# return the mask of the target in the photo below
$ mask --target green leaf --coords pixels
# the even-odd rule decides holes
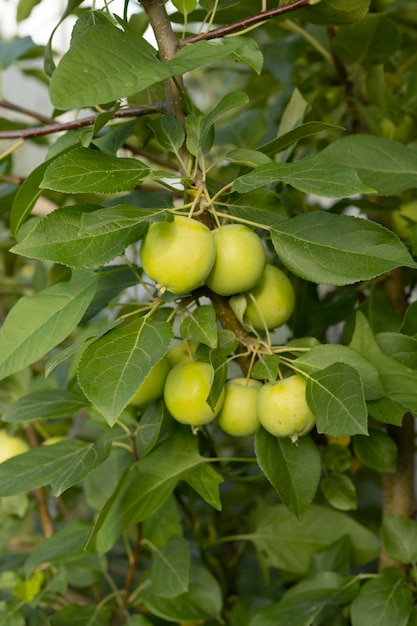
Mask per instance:
[[[341,28],[337,31],[333,41],[334,50],[342,60],[348,63],[381,63],[393,55],[399,47],[401,42],[401,31],[395,22],[384,15],[380,14],[368,14],[363,20],[353,25],[348,25]]]
[[[249,100],[248,96],[244,92],[238,91],[233,91],[233,92],[226,94],[210,112],[205,117],[204,115],[201,131],[201,143],[204,144],[207,140],[210,130],[219,119],[234,110],[248,104]]]
[[[215,578],[204,568],[192,563],[190,569],[190,582],[188,591],[174,598],[163,598],[154,592],[153,585],[145,586],[141,593],[141,599],[149,611],[154,615],[167,620],[178,623],[191,622],[195,620],[215,620],[219,622],[222,605],[222,597],[221,590]]]
[[[359,591],[359,583],[356,577],[350,577],[331,572],[322,572],[312,578],[301,581],[284,594],[280,601],[258,611],[249,626],[277,626],[281,624],[287,626],[311,626],[316,620],[325,607],[349,603]]]
[[[400,516],[392,515],[388,515],[383,521],[381,528],[381,537],[384,552],[391,558],[401,563],[410,564],[417,562],[417,521]]]
[[[111,156],[96,150],[85,148],[75,148],[55,158],[47,167],[41,184],[41,188],[67,193],[114,193],[126,190],[136,186],[146,178],[152,177],[152,170],[136,158],[120,158]]]
[[[185,134],[183,126],[177,119],[170,115],[165,115],[161,118],[159,118],[150,121],[149,125],[150,125],[154,133],[162,148],[175,153],[177,152],[184,142],[185,138]]]
[[[166,441],[151,452],[138,463],[130,467],[121,480],[118,487],[99,515],[91,540],[95,539],[95,546],[99,553],[103,554],[112,547],[122,533],[129,525],[137,523],[146,519],[159,508],[168,498],[180,480],[186,479],[195,472],[198,467],[210,461],[199,454],[197,447],[197,439],[189,428],[179,428]],[[213,468],[206,468],[210,471],[207,474],[209,480],[213,480]],[[216,472],[216,482],[220,482]]]
[[[123,410],[127,405],[151,369],[165,354],[173,338],[172,326],[166,322],[140,318],[123,326],[117,327],[87,347],[80,360],[77,373],[80,386],[87,397],[98,409],[103,415],[110,425],[114,425]]]
[[[56,611],[51,617],[50,622],[50,626],[102,626],[110,624],[110,622],[112,615],[112,608],[107,605],[81,606],[72,604],[66,606],[63,608]],[[141,626],[145,626],[147,625],[142,623]]]
[[[331,506],[339,510],[346,511],[357,509],[358,501],[355,487],[349,476],[339,473],[330,473],[323,477],[320,485],[322,493]]]
[[[284,133],[275,139],[259,147],[258,151],[270,157],[280,153],[290,147],[295,145],[302,139],[324,132],[339,132],[345,130],[343,127],[322,122],[307,122],[296,127]]]
[[[73,439],[67,439],[50,446],[40,446],[29,451],[9,459],[0,464],[0,497],[4,497],[27,492],[42,486],[50,484],[54,495],[58,496],[71,486],[79,482],[108,457],[110,450],[109,444],[93,444]]]
[[[241,193],[245,193],[266,185],[276,184],[280,182],[287,184],[303,192],[331,198],[343,198],[358,193],[372,193],[373,189],[362,182],[353,168],[335,163],[329,158],[320,155],[306,157],[294,163],[268,163],[257,167],[251,173],[245,174],[234,181],[233,189]]]
[[[246,65],[258,74],[260,74],[262,70],[264,58],[262,52],[261,52],[255,39],[251,37],[246,37],[240,36],[239,39],[240,45],[232,54],[232,58],[237,62]]]
[[[337,362],[342,362],[352,366],[359,373],[363,386],[366,400],[374,400],[384,395],[384,388],[380,379],[379,373],[375,366],[362,354],[346,346],[335,344],[325,344],[314,347],[310,350],[298,358],[295,362],[296,366],[307,374],[319,371]]]
[[[211,506],[218,511],[222,510],[222,506],[220,497],[219,486],[223,481],[223,479],[217,471],[209,465],[202,465],[194,468],[193,472],[189,472],[184,476],[184,480]]]
[[[0,330],[0,380],[20,370],[40,359],[69,335],[78,324],[94,295],[98,276],[88,272],[74,272],[69,282],[61,283],[45,289],[32,296],[23,296],[10,311]]]
[[[344,285],[363,280],[367,280],[397,267],[404,266],[413,268],[417,266],[405,247],[394,233],[371,221],[350,216],[332,214],[322,211],[314,211],[283,221],[277,222],[271,229],[271,236],[275,250],[281,260],[293,273],[311,282],[335,285]]]
[[[217,347],[218,336],[218,332],[216,320],[216,314],[213,307],[209,305],[203,305],[194,310],[189,312],[187,316],[182,323],[180,327],[180,333],[183,338],[192,342],[205,344],[212,348]]]
[[[258,358],[253,367],[251,373],[252,378],[260,380],[266,380],[272,383],[276,381],[278,376],[280,357],[279,355],[267,355],[259,354]]]
[[[39,4],[42,0],[19,0],[16,16],[17,22],[20,22],[27,18],[31,13],[34,7]]]
[[[95,205],[80,205],[60,208],[54,211],[39,221],[31,232],[19,243],[10,250],[15,253],[31,258],[56,262],[77,269],[93,269],[111,261],[124,252],[127,246],[142,238],[147,232],[148,224],[147,220],[137,221],[135,225],[127,224],[112,223],[110,227],[92,231],[82,231],[83,218],[87,212],[92,211],[97,221],[101,212]]]
[[[10,41],[0,41],[0,69],[4,70],[9,67],[12,63],[32,50],[36,47],[31,37],[27,36]]]
[[[146,541],[146,545],[151,548],[153,555],[151,571],[151,581],[153,594],[165,598],[172,598],[188,591],[190,579],[189,580],[190,568],[190,547],[188,541],[179,535],[172,535],[168,542],[163,548],[159,549],[155,546]]]
[[[401,423],[400,414],[404,415],[408,411],[417,414],[417,371],[413,370],[384,354],[378,345],[373,335],[368,321],[361,311],[356,312],[354,331],[349,346],[365,355],[374,365],[379,372],[384,389],[386,398],[374,402],[369,405],[370,410],[375,418],[395,424]],[[385,414],[389,419],[384,419]],[[377,413],[373,412],[374,407]]]
[[[192,12],[196,7],[197,2],[195,1],[197,0],[172,0],[172,3],[178,11],[180,11],[183,15],[187,15],[187,14]]]
[[[316,418],[316,425],[318,432],[336,436],[347,436],[357,434],[367,434],[367,410],[360,376],[354,368],[345,363],[335,363],[308,377],[306,388],[306,398],[309,406]]]
[[[37,391],[28,394],[20,398],[15,402],[7,406],[2,416],[2,420],[6,422],[14,422],[23,423],[41,419],[58,419],[74,415],[90,404],[81,396],[73,392],[61,389]]]
[[[324,447],[322,453],[322,459],[326,468],[334,472],[338,472],[338,473],[347,471],[351,467],[352,461],[352,457],[349,448],[336,443],[334,444],[330,444]]]
[[[380,576],[372,580],[366,581],[359,594],[352,603],[351,612],[352,626],[368,626],[373,623],[379,626],[406,626],[413,606],[413,592],[407,583],[401,570],[392,568],[384,570]]]
[[[289,438],[282,439],[272,436],[261,427],[257,431],[255,439],[255,451],[258,464],[276,491],[283,504],[297,517],[301,519],[305,511],[315,497],[320,478],[321,465],[320,454],[309,436],[300,437],[295,445]]]
[[[172,76],[180,76],[196,68],[206,65],[215,61],[219,61],[239,50],[244,42],[238,37],[224,39],[221,41],[199,41],[187,46],[181,48],[175,55],[172,60],[168,61],[166,64],[170,71]]]
[[[85,556],[85,545],[91,532],[91,526],[86,522],[79,520],[72,520],[64,527],[59,529],[51,536],[45,539],[37,545],[26,560],[25,565],[25,570],[26,576],[30,575],[33,570],[43,564],[58,562]]]
[[[161,401],[155,403],[151,403],[146,409],[140,418],[137,430],[136,439],[138,449],[140,456],[144,456],[152,450],[157,442],[163,426],[163,422],[169,419],[167,410],[163,402]]]
[[[282,504],[270,507],[263,506],[256,514],[256,530],[251,534],[241,536],[253,542],[259,551],[264,555],[267,565],[304,577],[309,570],[314,554],[342,538],[351,543],[353,565],[365,564],[377,556],[379,546],[376,536],[366,528],[345,514],[313,503],[306,511],[301,521],[296,520],[293,515]]]
[[[398,142],[367,134],[359,134],[346,137],[332,143],[321,152],[322,156],[336,164],[343,165],[355,169],[359,177],[365,185],[373,188],[381,195],[395,195],[417,186],[417,152],[414,148],[406,146]]]
[[[393,332],[382,332],[375,335],[375,339],[384,354],[410,368],[417,369],[417,338],[407,336],[401,333]]]
[[[104,104],[131,95],[167,78],[170,76],[170,68],[156,58],[156,52],[152,46],[134,33],[128,31],[124,32],[115,26],[100,24],[87,30],[73,41],[69,50],[62,58],[51,79],[50,88],[50,98],[55,107],[62,110]]]
[[[354,452],[358,458],[364,465],[372,468],[379,472],[389,473],[395,472],[397,468],[398,454],[397,447],[394,441],[388,434],[381,430],[377,429],[369,429],[369,437],[359,436],[355,437],[353,441]]]
[[[42,190],[40,187],[44,174],[52,160],[47,160],[31,171],[19,188],[13,201],[10,216],[10,227],[12,235],[16,235],[23,222],[28,218],[37,200],[42,194]]]
[[[102,208],[93,212],[85,212],[82,218],[80,229],[80,236],[87,233],[91,236],[102,236],[109,232],[117,232],[118,230],[133,229],[141,221],[144,228],[150,222],[169,221],[173,221],[173,215],[167,210],[158,208],[156,209],[151,208],[149,209],[125,204],[121,204],[108,208]]]
[[[369,0],[321,0],[320,2],[314,1],[309,2],[313,6],[297,11],[297,16],[306,21],[315,24],[334,27],[352,23],[356,23],[363,19],[367,13],[370,4]],[[287,0],[284,4],[288,4]]]

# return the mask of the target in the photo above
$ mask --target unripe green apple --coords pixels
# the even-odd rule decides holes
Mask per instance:
[[[218,401],[214,412],[207,402],[214,376],[214,371],[212,365],[206,362],[198,361],[192,361],[175,365],[169,373],[165,382],[164,391],[164,400],[167,408],[174,419],[181,423],[196,426],[200,426],[211,422],[221,410],[224,394],[224,390]]]
[[[185,341],[181,341],[170,348],[167,352],[165,356],[170,366],[173,367],[178,364],[191,361],[194,359],[195,354],[198,344],[196,343]]]
[[[391,215],[392,221],[392,227],[398,236],[405,240],[410,240],[410,227],[417,223],[417,201],[413,200],[400,206],[399,208],[393,211]]]
[[[258,392],[257,399],[257,410],[260,423],[269,433],[277,437],[289,437],[294,441],[311,430],[315,423],[315,419],[306,401],[306,386],[304,381],[299,375],[293,375],[273,383],[265,383]]]
[[[143,269],[148,276],[157,282],[158,286],[176,294],[185,294],[195,289],[203,284],[213,266],[215,259],[215,243],[211,232],[202,222],[182,216],[175,216],[173,222],[155,222],[151,224],[141,246],[141,257]]]
[[[223,296],[228,296],[250,290],[257,284],[261,277],[266,263],[266,254],[261,240],[253,230],[246,226],[239,224],[228,224],[212,231],[216,247],[216,257],[214,265],[206,280],[206,284],[213,292]]]
[[[5,430],[0,430],[0,463],[1,463],[11,458],[27,451],[30,449],[26,441],[25,441],[19,437],[9,435]]]
[[[258,330],[273,329],[279,327],[287,321],[293,312],[295,303],[295,296],[291,281],[280,269],[268,263],[259,282],[246,296],[247,304],[244,316],[244,321]],[[233,310],[238,301],[231,297],[230,304]]]
[[[230,435],[235,436],[246,436],[254,434],[259,427],[260,423],[257,414],[257,398],[258,390],[262,387],[262,383],[256,379],[238,378],[228,380],[225,386],[225,394],[223,404],[220,412],[218,416],[218,423],[223,430]]]
[[[152,367],[132,398],[129,403],[131,406],[142,407],[162,397],[165,381],[169,371],[170,371],[170,366],[166,358],[162,358],[156,365]]]

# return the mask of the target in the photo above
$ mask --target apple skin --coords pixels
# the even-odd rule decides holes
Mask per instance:
[[[261,331],[266,329],[271,330],[284,324],[289,318],[294,310],[295,300],[294,290],[291,282],[284,272],[272,265],[267,264],[259,282],[249,293],[246,297],[247,301],[247,306],[244,315],[244,322]],[[229,301],[233,310],[234,308],[233,296]]]
[[[244,436],[253,435],[259,427],[260,423],[257,414],[257,398],[258,390],[262,387],[262,383],[256,379],[236,378],[226,382],[224,399],[222,407],[218,417],[218,422],[221,428],[228,434],[234,436]]]
[[[306,401],[305,382],[299,375],[294,375],[272,383],[265,383],[258,392],[257,399],[257,412],[260,423],[269,433],[277,437],[290,437],[292,441],[296,441],[299,437],[309,432],[315,423],[315,419]]]
[[[417,201],[413,200],[400,206],[400,207],[392,212],[391,217],[393,229],[400,238],[408,241],[410,238],[410,227],[417,223]]]
[[[170,347],[165,356],[171,368],[178,364],[188,362],[193,360],[198,346],[198,344],[196,343],[186,341],[182,341]]]
[[[141,246],[141,259],[143,268],[146,274],[157,283],[159,288],[167,290],[175,294],[186,294],[203,285],[215,261],[215,243],[211,232],[204,224],[193,219],[182,216],[175,216],[173,222],[155,222],[151,224]]]
[[[251,290],[261,278],[266,262],[266,256],[262,241],[252,229],[240,224],[228,224],[212,231],[216,247],[216,257],[214,265],[206,280],[206,284],[215,294],[227,296]]]
[[[27,452],[30,448],[26,441],[25,441],[19,437],[9,435],[5,430],[0,430],[0,463],[1,463],[9,459],[22,453]]]
[[[132,398],[129,403],[131,406],[142,407],[162,397],[165,381],[169,371],[170,371],[170,366],[167,359],[163,358],[156,365],[152,367]]]
[[[193,361],[180,363],[172,368],[167,377],[164,389],[164,400],[167,408],[174,419],[183,424],[194,426],[201,426],[214,420],[221,408],[224,396],[224,390],[213,411],[206,401],[209,394],[214,376],[214,370],[210,363],[200,361]]]

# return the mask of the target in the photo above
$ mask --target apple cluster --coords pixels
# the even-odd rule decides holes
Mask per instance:
[[[194,219],[183,216],[175,216],[173,222],[158,222],[152,223],[142,244],[141,253],[142,266],[146,274],[157,283],[158,288],[180,295],[184,295],[205,284],[213,293],[230,298],[230,306],[237,316],[246,326],[260,331],[271,330],[285,323],[293,312],[295,299],[291,280],[277,267],[268,263],[263,243],[259,236],[248,226],[234,223],[221,226],[212,231],[202,223]]]
[[[214,377],[214,370],[211,364],[194,358],[196,346],[181,342],[170,349],[164,358],[152,368],[132,399],[130,404],[137,407],[142,407],[162,397],[171,416],[178,422],[195,427],[202,426],[214,421],[217,416],[218,425],[228,434],[234,436],[246,436],[254,434],[261,424],[270,434],[279,437],[289,437],[294,440],[310,431],[316,421],[307,404],[304,379],[297,375],[292,375],[274,382],[263,383],[253,378],[238,377],[228,380],[214,408],[209,405],[207,401]]]
[[[204,285],[217,295],[229,298],[230,306],[239,320],[250,330],[265,332],[283,325],[293,312],[295,299],[291,280],[277,267],[268,263],[263,242],[253,229],[241,224],[230,223],[211,230],[201,222],[185,216],[176,215],[172,222],[152,222],[141,248],[141,258],[144,271],[156,284],[159,290],[183,296]],[[216,419],[225,432],[234,436],[247,436],[255,433],[261,425],[274,436],[295,439],[311,430],[315,421],[306,401],[305,382],[299,375],[292,375],[274,382],[265,383],[249,377],[237,377],[227,381],[214,407],[207,402],[214,378],[214,369],[210,363],[196,358],[196,346],[183,342],[169,349],[166,356],[153,367],[130,402],[133,406],[142,407],[162,397],[171,416],[180,423],[198,427],[209,423]]]

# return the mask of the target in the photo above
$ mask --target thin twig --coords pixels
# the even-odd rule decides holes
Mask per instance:
[[[91,115],[84,118],[67,122],[48,124],[44,126],[17,130],[5,131],[0,131],[0,140],[5,139],[21,138],[26,139],[47,135],[80,128],[94,124],[99,115]],[[160,110],[160,105],[155,104],[145,107],[129,107],[118,110],[114,113],[113,118],[140,117]]]
[[[264,11],[242,19],[235,22],[212,30],[208,32],[192,35],[181,40],[180,43],[183,46],[202,40],[209,40],[224,37],[241,31],[253,25],[260,24],[273,18],[310,5],[310,0],[298,0],[291,4]]]

